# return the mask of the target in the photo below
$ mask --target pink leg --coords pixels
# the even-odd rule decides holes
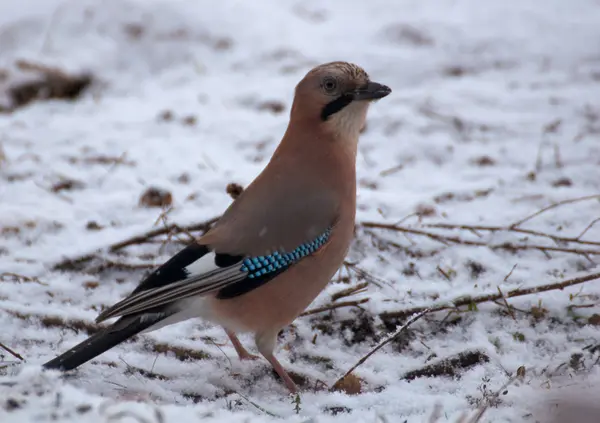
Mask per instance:
[[[240,341],[234,333],[226,329],[225,331],[232,343],[241,361],[242,360],[255,360],[259,358],[259,357],[248,352],[241,343]]]
[[[298,389],[295,383],[291,378],[287,372],[272,353],[267,354],[263,354],[272,366],[273,368],[282,379],[289,391],[293,394],[297,393]]]
[[[259,351],[268,361],[276,372],[284,382],[289,391],[293,394],[298,393],[298,388],[287,372],[275,357],[272,351],[273,351],[276,341],[277,331],[275,335],[269,334],[257,334],[255,340]]]

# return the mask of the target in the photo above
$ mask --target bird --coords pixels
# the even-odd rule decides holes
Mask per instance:
[[[356,211],[356,159],[359,136],[364,126],[370,104],[390,94],[392,90],[388,86],[372,81],[363,68],[348,62],[337,61],[319,65],[308,72],[296,86],[287,129],[265,168],[230,205],[211,229],[184,248],[142,280],[129,296],[98,314],[97,323],[114,318],[118,319],[64,353],[42,365],[44,369],[67,371],[77,367],[139,333],[145,333],[191,318],[200,318],[223,327],[240,359],[257,359],[241,343],[237,335],[241,333],[253,333],[256,349],[270,364],[291,393],[298,393],[298,387],[274,355],[278,333],[297,318],[323,290],[342,264],[353,237]]]

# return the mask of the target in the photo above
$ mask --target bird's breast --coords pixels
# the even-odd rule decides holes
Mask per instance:
[[[290,323],[309,306],[324,288],[342,264],[352,238],[354,222],[350,218],[339,222],[332,230],[328,242],[311,255],[297,262],[280,275],[261,286],[238,297],[223,300],[215,298],[211,298],[211,309],[216,322],[236,332],[249,332],[258,333],[271,330],[277,331]]]

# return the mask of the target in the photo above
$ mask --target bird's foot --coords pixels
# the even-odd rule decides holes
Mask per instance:
[[[238,355],[240,360],[244,361],[251,360],[257,360],[261,357],[250,353],[246,350],[245,349],[242,351],[238,351]]]

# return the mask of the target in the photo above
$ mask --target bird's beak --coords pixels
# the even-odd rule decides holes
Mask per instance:
[[[352,93],[353,99],[358,101],[365,100],[373,100],[380,99],[390,94],[391,90],[388,86],[374,82],[368,82],[367,84],[358,88]]]

